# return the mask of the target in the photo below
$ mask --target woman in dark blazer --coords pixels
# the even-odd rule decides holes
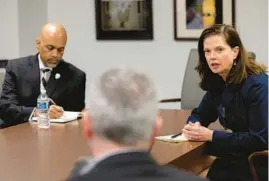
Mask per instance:
[[[203,31],[198,42],[199,62],[196,68],[201,78],[200,87],[207,92],[198,107],[193,110],[183,130],[184,135],[190,140],[199,141],[207,141],[207,153],[218,157],[212,165],[207,175],[210,180],[215,181],[223,180],[228,181],[252,180],[248,162],[248,157],[252,152],[268,149],[268,76],[266,72],[265,66],[259,64],[252,59],[250,60],[237,32],[232,26],[224,25],[214,25]],[[267,170],[268,166],[268,160],[264,159],[257,162],[258,173],[259,177],[267,180],[268,176]],[[210,124],[218,119],[223,128],[231,130],[231,132],[225,131],[211,130],[206,127]]]

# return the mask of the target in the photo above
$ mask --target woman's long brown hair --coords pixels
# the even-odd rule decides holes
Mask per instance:
[[[200,87],[204,90],[208,91],[209,90],[217,90],[220,83],[219,82],[220,79],[218,75],[213,73],[210,69],[207,63],[204,52],[204,40],[208,37],[212,35],[219,35],[223,36],[227,44],[232,48],[239,46],[239,53],[236,59],[235,58],[236,63],[229,72],[226,83],[230,83],[239,84],[249,75],[258,75],[262,73],[267,71],[266,66],[258,64],[254,59],[248,57],[248,54],[246,50],[243,45],[238,33],[233,27],[229,25],[220,24],[216,24],[208,28],[203,31],[199,39],[198,44],[199,62],[195,69],[196,69],[199,74],[201,78]]]

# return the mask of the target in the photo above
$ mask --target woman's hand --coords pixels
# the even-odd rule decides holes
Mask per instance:
[[[197,141],[212,141],[213,133],[213,131],[203,126],[201,126],[199,122],[195,122],[195,123],[190,122],[186,125],[185,125],[182,131],[186,138],[190,140]]]

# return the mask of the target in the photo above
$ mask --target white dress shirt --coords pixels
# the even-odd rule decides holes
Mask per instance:
[[[51,74],[52,68],[50,67],[45,67],[41,59],[40,54],[38,56],[39,63],[40,75],[40,92],[45,89],[42,82],[42,78],[44,77],[46,81],[48,81],[50,77]],[[43,73],[42,69],[50,69],[51,71],[50,71]]]

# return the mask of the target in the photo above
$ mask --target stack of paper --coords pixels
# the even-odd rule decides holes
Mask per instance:
[[[75,120],[77,120],[81,115],[81,113],[79,112],[65,111],[62,117],[61,117],[57,119],[50,119],[50,122],[55,123],[64,123],[69,122]],[[33,122],[34,121],[37,121],[37,117],[32,117]]]
[[[188,139],[182,134],[174,138],[171,137],[174,135],[159,136],[154,138],[161,141],[169,142],[173,142],[175,143],[188,141]]]

